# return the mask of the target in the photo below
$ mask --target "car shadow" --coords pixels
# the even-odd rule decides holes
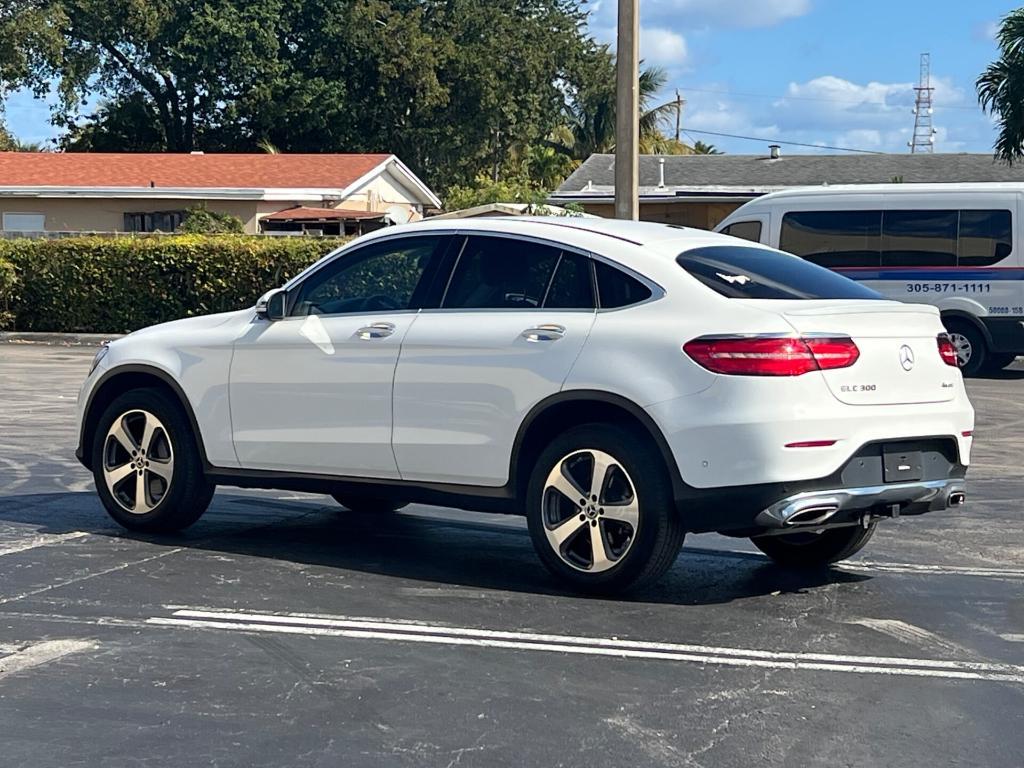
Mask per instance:
[[[198,551],[272,559],[448,586],[560,596],[586,597],[561,587],[537,559],[525,527],[507,518],[469,520],[419,514],[354,513],[326,500],[283,501],[258,495],[240,495],[219,491],[210,509],[198,523],[180,534],[156,536],[125,531],[107,516],[93,492],[31,495],[0,497],[0,522],[35,525],[39,533],[54,534],[76,532],[189,548]],[[779,567],[758,553],[714,549],[697,545],[686,547],[670,571],[655,584],[620,597],[624,601],[686,605],[712,605],[759,597],[804,593],[823,586],[864,581],[872,577],[833,568],[795,570]]]
[[[994,371],[988,371],[977,374],[972,378],[978,380],[1020,380],[1024,379],[1024,369],[1017,367],[1002,369]]]

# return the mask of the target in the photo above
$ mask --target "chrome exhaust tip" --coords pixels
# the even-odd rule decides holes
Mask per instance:
[[[965,504],[966,498],[966,493],[959,491],[955,491],[950,493],[947,500],[947,508],[961,507]]]
[[[839,508],[838,504],[825,504],[806,507],[795,512],[784,519],[783,524],[788,527],[802,527],[820,525],[826,522],[838,512]]]

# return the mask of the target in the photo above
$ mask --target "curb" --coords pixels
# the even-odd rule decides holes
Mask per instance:
[[[0,332],[0,344],[31,344],[57,346],[99,346],[104,343],[121,337],[125,334],[62,333],[40,332]]]

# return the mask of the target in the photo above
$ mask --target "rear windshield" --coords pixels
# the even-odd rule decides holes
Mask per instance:
[[[738,246],[710,246],[684,252],[677,257],[677,263],[699,281],[719,294],[729,298],[755,299],[883,299],[879,293],[843,276],[794,256],[766,249]]]

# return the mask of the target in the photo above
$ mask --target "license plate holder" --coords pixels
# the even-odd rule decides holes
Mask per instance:
[[[922,480],[923,476],[923,465],[921,451],[909,446],[897,444],[888,444],[882,446],[883,462],[883,479],[885,483],[909,482]]]

